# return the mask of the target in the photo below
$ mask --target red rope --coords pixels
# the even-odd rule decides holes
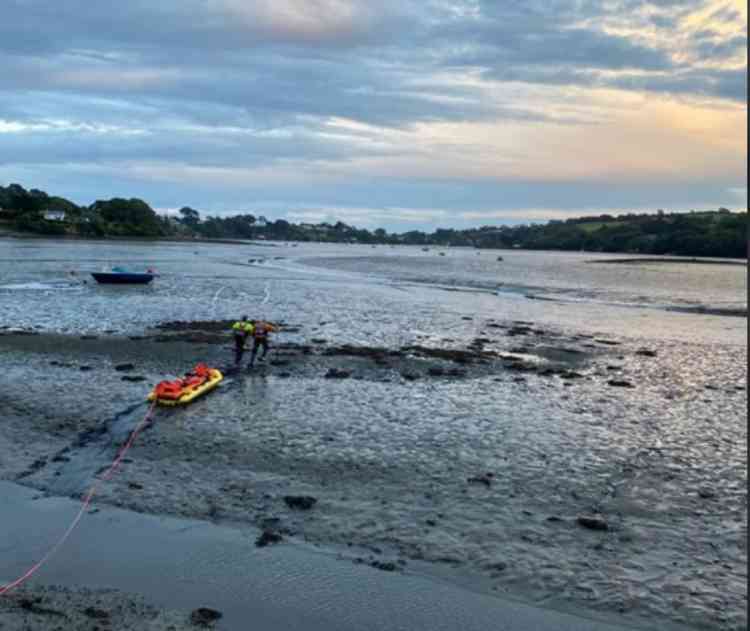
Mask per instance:
[[[121,447],[111,465],[89,490],[85,496],[79,511],[60,539],[55,543],[41,559],[33,565],[22,575],[12,582],[0,587],[0,596],[23,583],[48,561],[67,539],[78,524],[101,483],[109,479],[117,468],[139,433],[151,418],[156,402],[155,400],[149,408],[145,416],[131,433],[128,439]]]

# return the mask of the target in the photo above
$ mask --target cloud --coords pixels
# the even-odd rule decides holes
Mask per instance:
[[[608,198],[625,181],[634,190],[618,193],[625,205],[696,203],[714,196],[718,205],[735,199],[727,190],[743,184],[747,145],[739,132],[746,128],[746,8],[728,0],[504,0],[387,0],[376,3],[359,0],[173,0],[106,3],[9,0],[4,5],[0,37],[0,178],[69,194],[84,203],[107,194],[141,196],[164,208],[198,204],[225,213],[269,201],[278,214],[337,208],[364,222],[371,216],[355,209],[379,207],[383,222],[469,221],[459,212],[510,212],[497,199],[528,213],[617,203]],[[674,192],[695,180],[690,197]]]

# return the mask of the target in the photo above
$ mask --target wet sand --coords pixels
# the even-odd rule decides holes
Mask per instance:
[[[339,550],[339,566],[396,574],[418,570],[482,592],[512,594],[548,608],[605,612],[643,628],[663,628],[672,621],[700,628],[740,629],[747,621],[741,602],[746,602],[746,467],[732,446],[736,411],[746,399],[743,370],[729,349],[720,381],[696,384],[689,373],[666,373],[677,355],[687,367],[706,351],[700,347],[644,348],[625,340],[566,334],[524,322],[486,321],[468,346],[432,338],[397,349],[345,345],[312,336],[304,343],[276,343],[267,364],[251,372],[229,373],[220,390],[186,410],[164,410],[139,438],[120,473],[104,487],[96,502],[144,513],[201,519],[242,530],[252,528],[282,537],[280,548],[295,540]],[[168,323],[139,337],[73,336],[9,332],[0,335],[4,370],[0,378],[0,401],[6,417],[0,431],[0,476],[56,496],[79,496],[145,412],[144,395],[152,384],[201,360],[225,367],[232,352],[220,323]],[[690,417],[710,439],[717,469],[701,470],[700,436],[683,425]],[[517,421],[529,400],[549,411],[548,428],[539,425],[537,407],[525,427]],[[316,501],[308,511],[293,507],[287,497],[313,497]],[[510,419],[481,410],[493,400]],[[731,424],[703,431],[723,415]],[[473,393],[476,411],[462,404]]]
[[[299,542],[260,548],[254,545],[257,529],[221,527],[205,522],[151,516],[103,507],[89,515],[66,547],[45,568],[42,580],[65,584],[65,588],[40,586],[37,581],[0,602],[0,617],[5,629],[96,629],[195,629],[201,626],[190,622],[190,612],[207,608],[222,614],[212,628],[240,631],[255,629],[271,631],[303,628],[307,631],[391,630],[436,631],[502,629],[506,631],[626,631],[626,627],[608,622],[602,617],[587,618],[531,607],[521,603],[473,592],[411,572],[384,572],[366,565],[342,562],[333,551],[324,551]],[[58,525],[69,521],[77,508],[74,502],[57,498],[41,498],[31,490],[1,482],[0,489],[11,519],[2,525],[4,536],[15,545],[2,554],[4,572],[21,571],[28,559],[56,535]],[[73,587],[90,581],[120,588],[121,592]],[[41,524],[29,538],[27,523]],[[139,592],[147,595],[146,599],[131,594]]]

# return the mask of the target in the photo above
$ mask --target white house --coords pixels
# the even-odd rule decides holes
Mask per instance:
[[[64,221],[66,215],[65,211],[59,210],[46,210],[43,214],[44,219],[48,221]]]

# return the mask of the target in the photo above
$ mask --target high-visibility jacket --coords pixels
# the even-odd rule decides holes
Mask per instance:
[[[252,323],[244,321],[239,321],[234,323],[232,329],[235,335],[242,335],[246,336],[248,335],[252,335],[255,329],[254,325]]]

